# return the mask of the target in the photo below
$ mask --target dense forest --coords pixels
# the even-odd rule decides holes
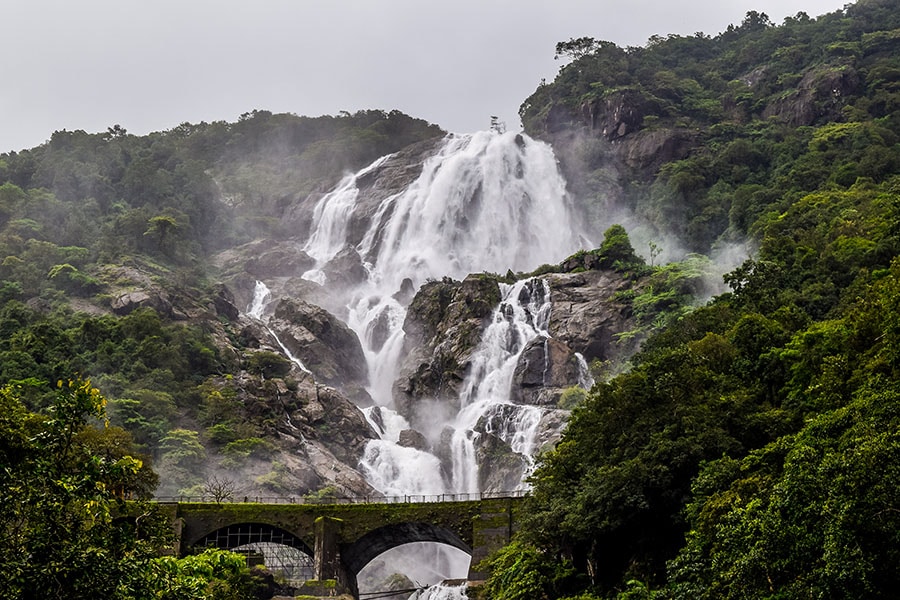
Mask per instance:
[[[732,242],[750,242],[755,256],[724,277],[729,290],[693,311],[648,312],[649,335],[627,370],[581,394],[561,443],[540,458],[516,540],[485,563],[492,577],[469,595],[500,600],[634,598],[891,598],[900,587],[900,195],[900,1],[860,0],[842,10],[813,19],[803,12],[776,24],[757,11],[718,35],[652,37],[645,46],[624,48],[587,37],[558,43],[556,53],[565,63],[554,81],[542,83],[519,111],[526,132],[553,145],[573,193],[586,201],[589,221],[616,205],[695,252],[711,253]],[[252,363],[222,353],[215,341],[217,286],[208,261],[217,252],[265,236],[285,239],[296,233],[282,216],[293,201],[330,189],[343,174],[388,153],[444,135],[438,127],[397,112],[370,111],[316,118],[252,111],[235,123],[186,123],[165,132],[136,137],[117,125],[102,133],[58,131],[39,148],[0,155],[0,555],[0,596],[15,598],[241,598],[271,595],[271,581],[228,553],[213,552],[184,559],[157,556],[171,534],[147,500],[158,482],[152,466],[188,476],[209,446],[238,455],[266,449],[266,424],[237,417],[226,378],[242,369],[264,375],[287,361],[261,352]],[[649,267],[634,255],[623,228],[611,228],[599,256],[627,249],[611,268],[675,278],[680,267]],[[117,312],[116,298],[149,286],[161,290],[158,303]]]
[[[748,13],[743,23],[716,36],[652,38],[645,48],[624,48],[586,38],[560,43],[557,52],[572,59],[552,83],[542,84],[521,108],[525,128],[557,143],[579,139],[569,170],[588,168],[596,190],[609,189],[607,159],[625,162],[623,196],[651,220],[672,223],[692,247],[702,251],[725,239],[747,235],[759,245],[756,256],[725,277],[731,291],[677,320],[646,342],[627,373],[595,386],[573,415],[561,444],[542,458],[517,542],[489,561],[494,573],[484,593],[489,598],[891,598],[900,585],[900,524],[897,502],[900,490],[900,160],[900,5],[895,1],[862,1],[814,20],[801,13],[776,26],[764,14]],[[668,159],[643,170],[622,156],[653,135],[681,141]],[[635,109],[610,130],[610,111]]]

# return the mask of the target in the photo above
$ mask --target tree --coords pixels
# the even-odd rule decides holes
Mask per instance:
[[[638,264],[643,264],[643,260],[635,254],[626,230],[622,225],[616,224],[608,228],[604,234],[604,239],[599,249],[602,265],[608,268],[618,265],[623,267]]]
[[[0,479],[0,598],[118,598],[120,587],[135,579],[135,570],[168,542],[171,530],[157,510],[150,506],[136,507],[140,520],[117,519],[124,498],[134,494],[146,495],[154,482],[149,468],[131,449],[127,435],[103,433],[89,423],[104,420],[105,398],[85,380],[60,381],[53,405],[46,413],[32,413],[24,407],[16,387],[7,386],[0,390]]]
[[[155,486],[156,476],[132,446],[129,434],[120,429],[106,426],[104,397],[87,381],[78,379],[59,383],[52,407],[43,413],[31,413],[21,400],[23,390],[14,386],[0,387],[0,565],[0,598],[35,600],[140,600],[161,599],[194,600],[239,600],[271,597],[248,568],[242,555],[214,549],[183,558],[159,555],[174,542],[172,524],[158,506],[141,501],[125,503],[127,497],[148,497]]]
[[[608,42],[598,41],[589,37],[581,37],[579,38],[571,38],[566,42],[558,42],[556,45],[554,59],[558,59],[562,56],[576,60],[592,53],[606,44],[611,44]]]
[[[227,478],[220,478],[216,476],[211,476],[206,482],[204,486],[204,495],[208,495],[212,497],[215,502],[219,503],[232,500],[235,493],[235,482]]]

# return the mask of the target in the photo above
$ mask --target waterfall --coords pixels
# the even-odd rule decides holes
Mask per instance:
[[[498,439],[523,460],[524,476],[531,471],[543,409],[510,402],[510,388],[518,358],[531,340],[549,337],[550,292],[545,280],[531,279],[501,285],[502,299],[474,353],[455,414],[444,414],[426,435],[434,452],[399,445],[401,432],[411,426],[394,409],[392,390],[403,351],[406,310],[403,297],[427,281],[447,277],[459,280],[472,272],[527,272],[545,263],[556,263],[580,248],[583,237],[571,216],[566,187],[550,147],[521,134],[487,131],[468,135],[448,136],[437,151],[423,162],[419,176],[401,191],[380,198],[363,198],[359,187],[365,176],[389,165],[392,157],[382,157],[356,174],[347,176],[315,205],[304,251],[317,262],[303,277],[324,285],[337,305],[346,306],[346,324],[357,333],[365,354],[369,378],[368,391],[376,404],[363,412],[380,439],[368,442],[358,468],[373,487],[387,496],[479,492],[483,478],[477,460],[479,440]],[[365,282],[350,289],[329,288],[326,265],[349,245],[361,256],[368,276]],[[437,586],[414,596],[421,599],[465,599],[463,587]],[[265,311],[264,285],[259,283],[248,313],[260,319]],[[467,566],[459,563],[444,577],[465,577]],[[416,562],[412,555],[399,564]]]
[[[420,176],[403,190],[361,208],[358,181],[386,164],[390,157],[382,157],[355,175],[348,175],[316,204],[304,249],[317,263],[304,277],[329,286],[322,267],[350,244],[364,260],[369,279],[344,295],[348,325],[358,334],[367,360],[370,394],[379,408],[378,419],[394,421],[392,390],[403,349],[405,308],[397,298],[404,285],[415,289],[428,280],[448,276],[457,280],[473,272],[525,271],[563,258],[579,248],[580,237],[570,215],[565,185],[550,147],[521,134],[490,131],[446,138],[441,148],[423,163]],[[493,434],[531,462],[541,409],[511,404],[508,396],[517,358],[530,340],[546,334],[550,308],[549,289],[545,281],[534,279],[501,286],[503,298],[477,350],[460,399],[460,411],[444,424],[452,433],[448,448],[452,464],[441,480],[439,460],[432,453],[396,445],[398,432],[374,425],[383,439],[370,442],[360,466],[374,487],[385,494],[480,492],[476,444],[482,434]],[[364,233],[352,233],[347,224],[353,219],[369,223]]]
[[[392,406],[391,391],[402,346],[402,324],[406,311],[393,297],[407,279],[414,289],[429,279],[447,276],[458,279],[475,272],[527,271],[543,263],[559,261],[579,248],[579,238],[571,218],[565,185],[550,147],[521,134],[489,131],[447,138],[439,151],[423,163],[421,175],[402,192],[382,198],[356,248],[366,262],[370,279],[348,297],[348,325],[357,332],[366,352],[370,378],[370,393],[378,405]],[[389,157],[380,158],[354,176],[347,176],[334,191],[323,197],[316,206],[305,251],[318,262],[304,277],[328,285],[320,268],[352,240],[348,238],[347,221],[352,217],[359,192],[356,183],[363,176],[382,166]],[[391,335],[384,344],[372,344],[372,327],[380,319],[390,320]]]
[[[411,595],[408,600],[464,600],[468,598],[465,585],[450,585],[440,584],[428,587],[424,590],[418,591]]]
[[[454,491],[470,493],[479,491],[479,470],[476,458],[475,443],[478,438],[475,428],[482,424],[484,432],[497,436],[509,445],[512,451],[526,458],[530,472],[542,410],[533,406],[509,403],[509,393],[518,359],[528,343],[539,336],[546,337],[551,308],[549,285],[543,280],[531,278],[519,281],[512,285],[501,284],[501,302],[493,313],[492,319],[472,357],[472,365],[461,395],[461,410],[452,426],[454,430],[451,441],[453,464],[452,483]]]

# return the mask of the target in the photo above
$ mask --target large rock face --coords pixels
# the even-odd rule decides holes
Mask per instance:
[[[863,80],[857,71],[848,65],[824,65],[809,70],[805,73],[795,89],[783,95],[768,105],[763,112],[764,117],[775,117],[792,126],[812,125],[819,119],[842,121],[842,110],[845,105],[845,98],[858,93]]]
[[[636,342],[619,343],[616,335],[635,328],[628,305],[616,299],[616,293],[632,286],[631,282],[613,271],[597,270],[599,266],[578,264],[569,265],[578,272],[549,274],[541,276],[549,286],[552,305],[548,327],[549,336],[540,336],[528,343],[519,357],[513,377],[510,398],[514,403],[553,406],[567,387],[583,384],[588,377],[584,366],[595,360],[616,364],[634,352]],[[418,421],[417,407],[426,400],[434,400],[457,411],[460,394],[475,350],[500,298],[499,284],[491,278],[471,276],[462,282],[448,280],[428,283],[421,288],[410,306],[404,326],[406,353],[395,388],[395,399],[399,412],[414,424]]]
[[[549,274],[543,277],[550,286],[552,307],[548,330],[550,337],[539,337],[531,341],[521,354],[514,373],[510,399],[515,403],[555,406],[566,387],[585,383],[588,376],[584,369],[594,360],[616,364],[634,352],[636,342],[618,343],[616,335],[634,328],[629,307],[615,298],[616,292],[630,287],[631,283],[615,272],[603,270],[588,270],[583,272]]]
[[[616,293],[631,287],[632,283],[616,272],[607,270],[591,270],[583,272],[550,274],[545,277],[550,285],[553,307],[548,330],[551,336],[574,351],[582,354],[587,362],[597,360],[614,362],[630,356],[634,351],[635,347],[617,342],[616,335],[633,329],[636,325],[631,318],[630,306],[616,298]]]
[[[349,390],[358,390],[366,385],[368,376],[366,359],[360,343],[355,333],[335,316],[322,308],[301,300],[281,299],[277,304],[273,315],[268,324],[288,350],[304,364],[314,375],[317,381]]]
[[[416,406],[422,399],[434,399],[448,403],[457,410],[461,389],[473,352],[479,341],[483,329],[500,299],[500,291],[496,279],[479,276],[469,276],[462,283],[448,279],[427,283],[419,290],[409,307],[404,325],[406,354],[401,366],[394,390],[394,397],[398,412],[412,422],[416,421]]]

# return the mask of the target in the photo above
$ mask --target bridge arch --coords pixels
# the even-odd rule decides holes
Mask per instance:
[[[380,527],[367,533],[352,543],[344,545],[341,550],[342,560],[348,571],[355,576],[370,562],[379,555],[393,548],[406,544],[416,542],[434,542],[448,545],[459,549],[471,555],[472,547],[459,537],[457,533],[450,529],[439,525],[423,522],[403,522]]]
[[[278,544],[295,548],[312,558],[314,553],[304,541],[291,533],[279,527],[264,523],[250,523],[231,524],[214,530],[198,540],[194,546],[202,548],[213,547],[224,549],[231,549],[251,544],[262,544],[267,543]]]

